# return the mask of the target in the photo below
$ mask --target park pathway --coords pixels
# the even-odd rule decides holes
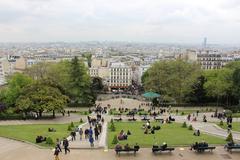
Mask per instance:
[[[68,137],[68,138],[70,141],[70,146],[69,144],[70,149],[85,149],[96,148],[94,149],[99,148],[107,148],[107,122],[105,121],[102,126],[102,132],[99,136],[99,139],[97,140],[95,140],[95,135],[94,138],[94,147],[91,147],[88,139],[85,139],[84,135],[83,133],[83,138],[84,139],[80,140],[80,136],[78,132],[76,133],[77,137],[76,135],[76,140],[72,141],[71,140],[71,136]],[[90,127],[88,122],[85,123],[80,125],[79,124],[79,128],[82,128],[84,132],[87,127],[89,129]]]
[[[226,138],[227,137],[229,133],[228,134],[227,130],[223,129],[216,124],[214,123],[210,123],[213,122],[219,122],[220,120],[216,118],[211,118],[211,119],[209,117],[209,115],[206,116],[208,117],[207,119],[210,119],[210,120],[212,122],[209,122],[205,123],[201,121],[200,117],[202,117],[202,115],[201,114],[198,118],[198,121],[194,122],[192,121],[188,121],[186,120],[186,116],[177,116],[175,117],[176,121],[181,123],[186,122],[189,126],[190,124],[192,125],[194,129],[198,129],[202,132],[213,135]],[[236,140],[240,141],[240,132],[234,131],[232,131],[233,137]],[[237,119],[233,120],[239,122],[239,120]]]

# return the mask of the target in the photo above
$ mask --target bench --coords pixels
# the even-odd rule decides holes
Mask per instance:
[[[121,152],[132,153],[135,155],[137,154],[135,153],[139,151],[139,148],[131,148],[129,149],[115,149],[116,154],[119,155],[120,155]]]
[[[140,120],[144,121],[149,121],[151,119],[147,118],[144,118]]]
[[[158,152],[162,152],[166,151],[171,152],[176,149],[171,147],[164,148],[156,146],[153,146],[152,151],[154,153]]]
[[[127,120],[129,121],[134,121],[138,120],[134,118],[130,118],[130,119]]]
[[[198,147],[194,149],[195,151],[200,152],[205,152],[203,151],[208,150],[212,152],[212,150],[213,150],[217,147],[211,146],[210,147],[208,146],[206,147]]]
[[[159,118],[155,118],[156,123],[157,121],[163,123],[164,121],[164,119]]]
[[[122,121],[122,118],[115,118],[114,121]]]
[[[227,149],[227,151],[232,152],[232,150],[235,150],[240,149],[240,144],[236,144],[234,145],[225,145],[227,146],[223,147]]]

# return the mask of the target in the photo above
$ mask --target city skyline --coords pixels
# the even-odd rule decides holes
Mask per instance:
[[[120,41],[141,42],[172,43],[182,43],[201,44],[204,37],[208,37],[208,43],[221,44],[240,44],[240,34],[239,30],[240,24],[240,20],[238,16],[240,12],[240,2],[236,0],[214,0],[210,1],[204,0],[200,2],[185,0],[180,1],[174,0],[169,1],[143,0],[118,1],[102,0],[83,1],[71,0],[12,0],[4,1],[0,0],[0,42],[57,42],[61,41],[68,42],[91,41]]]

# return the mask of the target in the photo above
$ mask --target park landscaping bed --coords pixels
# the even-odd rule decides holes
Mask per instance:
[[[70,123],[66,123],[68,124],[39,124],[19,125],[6,125],[0,126],[0,136],[3,137],[10,138],[18,140],[25,141],[39,145],[45,147],[53,147],[56,141],[57,138],[62,139],[64,138],[62,137],[67,137],[69,136],[71,131],[68,130]],[[38,143],[35,142],[37,136],[50,137],[53,141],[54,143],[49,145],[50,144],[46,144],[46,142]],[[48,132],[48,128],[53,128],[57,131],[55,132]],[[76,123],[78,122],[74,123],[74,126],[77,126],[81,123]]]
[[[240,132],[240,122],[233,122],[232,125],[232,129],[233,131],[237,131]],[[220,125],[220,122],[219,122],[215,124],[219,125],[218,126],[224,129],[228,129],[227,123],[225,122],[223,122],[223,125]]]
[[[203,141],[203,140],[210,144],[214,144],[221,145],[227,143],[224,139],[210,135],[205,134],[201,133],[202,134],[198,137],[193,135],[193,130],[189,130],[188,128],[183,128],[181,123],[177,123],[165,124],[161,125],[161,129],[159,131],[155,131],[155,134],[144,134],[144,129],[142,129],[143,122],[114,122],[114,125],[116,129],[115,131],[111,131],[110,127],[108,130],[108,145],[110,148],[114,148],[115,144],[112,144],[115,135],[118,135],[119,133],[122,129],[126,132],[129,130],[131,133],[127,140],[123,140],[118,142],[123,145],[127,143],[130,145],[135,145],[133,144],[137,143],[142,147],[152,147],[153,144],[161,144],[165,142],[170,146],[189,146],[189,145],[194,143],[197,141]],[[153,122],[152,121],[151,126],[156,125],[154,126],[161,124],[158,122]],[[107,125],[111,127],[111,124]]]

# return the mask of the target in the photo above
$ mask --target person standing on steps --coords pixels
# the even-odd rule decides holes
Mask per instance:
[[[68,148],[69,144],[68,140],[67,140],[65,137],[63,141],[64,151],[65,149],[65,153],[66,155],[68,151],[70,154],[70,149]]]

